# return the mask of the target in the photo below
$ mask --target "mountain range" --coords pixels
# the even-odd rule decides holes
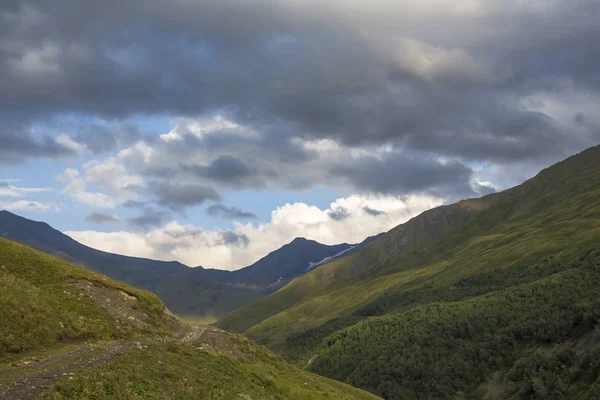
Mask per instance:
[[[192,317],[221,316],[277,290],[294,278],[303,274],[325,260],[330,260],[357,250],[374,239],[372,236],[359,245],[342,244],[330,246],[302,238],[296,238],[290,243],[274,251],[250,266],[234,271],[207,269],[200,266],[191,268],[177,261],[166,262],[114,254],[94,249],[80,243],[43,222],[32,221],[6,211],[0,211],[0,236],[25,244],[36,249],[61,258],[69,262],[81,265],[120,281],[157,293],[170,310],[180,315]]]
[[[483,399],[600,399],[600,149],[598,145],[550,167],[520,185],[504,191],[431,209],[383,234],[356,245],[327,246],[300,238],[241,270],[230,272],[114,255],[85,247],[45,224],[30,221],[6,212],[0,213],[0,234],[67,260],[154,291],[177,313],[186,316],[186,310],[201,310],[224,315],[210,327],[180,328],[181,322],[167,315],[157,297],[0,238],[0,278],[5,296],[0,295],[0,316],[11,323],[0,326],[0,356],[35,348],[39,336],[43,346],[56,346],[58,341],[94,336],[123,337],[130,335],[197,335],[192,332],[211,332],[211,339],[202,336],[200,351],[220,346],[222,357],[219,361],[200,357],[178,339],[168,339],[163,346],[153,343],[102,370],[105,387],[129,390],[120,376],[137,381],[147,376],[184,376],[188,379],[205,371],[222,371],[211,378],[221,386],[245,384],[233,393],[252,393],[257,398],[376,398],[334,382],[338,380],[386,399],[446,398]],[[91,372],[58,389],[58,393],[73,398],[91,389]],[[183,367],[168,375],[145,369],[134,376],[138,369],[167,358]],[[80,294],[106,289],[113,293],[98,296],[109,313],[101,312]],[[140,306],[125,308],[118,305],[135,297]],[[211,367],[198,372],[196,363],[208,363]],[[312,389],[303,393],[298,378]],[[308,372],[335,380],[320,381]],[[123,309],[126,314],[110,318],[110,314]],[[49,299],[45,306],[35,306],[42,299]],[[105,299],[120,301],[107,305]],[[240,334],[258,343],[245,341]],[[98,321],[98,328],[87,321]]]

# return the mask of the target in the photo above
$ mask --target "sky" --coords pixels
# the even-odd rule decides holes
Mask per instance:
[[[248,265],[299,236],[328,244],[360,242],[368,236],[388,230],[429,208],[499,191],[521,183],[549,165],[600,142],[600,3],[596,0],[289,0],[282,2],[263,0],[181,0],[29,1],[0,1],[0,207],[31,219],[44,221],[88,246],[122,254],[183,262],[187,265],[233,270]]]

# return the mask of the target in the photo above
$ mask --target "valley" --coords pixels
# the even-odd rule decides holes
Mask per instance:
[[[43,398],[55,399],[90,398],[133,399],[163,398],[182,399],[212,398],[217,399],[319,399],[324,398],[357,399],[376,399],[371,394],[293,367],[266,349],[238,335],[227,333],[217,328],[187,324],[170,315],[155,295],[112,280],[106,277],[19,244],[0,238],[0,381],[0,399],[20,400]]]
[[[540,172],[537,176],[509,190],[432,209],[360,245],[327,246],[299,238],[249,267],[233,272],[188,267],[178,264],[120,256],[87,248],[46,225],[2,212],[0,222],[4,235],[96,270],[103,269],[126,280],[135,280],[139,271],[151,271],[162,278],[150,286],[180,316],[187,310],[217,310],[228,313],[211,326],[192,324],[172,315],[155,295],[0,237],[0,316],[4,322],[0,331],[0,392],[7,398],[85,398],[98,394],[107,398],[271,398],[276,399],[357,398],[469,398],[596,399],[600,394],[600,304],[597,289],[600,284],[600,147],[594,147]],[[142,288],[150,283],[147,273],[139,283]]]

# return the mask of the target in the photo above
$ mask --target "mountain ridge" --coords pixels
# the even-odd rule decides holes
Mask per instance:
[[[177,261],[163,261],[115,254],[91,248],[78,242],[44,222],[26,219],[3,209],[0,213],[0,235],[94,270],[110,277],[159,294],[169,309],[178,314],[191,317],[210,317],[219,316],[257,300],[267,294],[275,291],[295,277],[305,273],[310,263],[336,254],[353,246],[345,243],[331,246],[303,238],[296,238],[291,242],[273,251],[250,266],[234,271],[207,269],[200,266],[192,268]]]

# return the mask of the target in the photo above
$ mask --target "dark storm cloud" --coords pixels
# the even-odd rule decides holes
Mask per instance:
[[[162,167],[164,168],[147,168],[143,170],[144,175],[152,177],[161,178],[172,178],[176,175],[177,171],[172,168],[166,167]]]
[[[85,218],[86,223],[87,222],[96,224],[113,223],[117,223],[121,222],[121,218],[113,214],[99,213],[93,213],[89,215]]]
[[[13,126],[9,123],[2,125],[3,121],[0,117],[0,164],[8,164],[21,162],[28,157],[54,157],[65,156],[74,154],[72,150],[63,146],[56,142],[54,138],[47,136],[34,135],[28,132],[24,126]]]
[[[351,215],[347,209],[343,207],[339,207],[334,210],[329,211],[327,215],[332,219],[336,221],[342,221],[346,219]]]
[[[226,108],[232,119],[265,135],[273,131],[265,145],[283,149],[280,162],[307,163],[309,154],[289,141],[289,137],[330,138],[352,146],[393,143],[417,150],[470,160],[491,160],[506,163],[568,152],[594,144],[599,134],[574,131],[583,128],[574,121],[571,126],[524,105],[529,96],[559,95],[568,103],[570,92],[580,90],[599,95],[600,77],[597,67],[600,57],[600,6],[597,1],[553,2],[541,8],[534,2],[475,1],[475,11],[458,12],[446,2],[432,6],[427,2],[417,19],[409,2],[292,2],[213,0],[197,2],[148,0],[89,2],[58,0],[5,3],[0,19],[0,120],[4,114],[27,121],[53,114],[92,115],[110,119],[144,115],[196,116]],[[254,170],[241,160],[219,158],[211,165],[187,165],[189,171],[234,187],[259,187],[269,176],[253,180]],[[49,140],[25,140],[13,153],[0,144],[2,162],[19,161],[25,157],[50,156],[69,152]],[[116,138],[105,132],[89,132],[75,137],[96,152],[112,147]],[[393,186],[418,187],[410,176],[401,176],[407,183],[396,182]],[[376,162],[365,162],[362,167],[381,169]],[[384,185],[364,183],[360,186],[383,189]],[[357,169],[347,165],[348,173]]]
[[[131,227],[137,230],[146,230],[155,227],[160,226],[169,215],[169,213],[152,210],[144,207],[144,208],[141,214],[132,218],[122,218],[114,214],[100,213],[92,213],[85,218],[85,221],[90,223],[97,224],[121,223],[124,222]]]
[[[99,124],[94,123],[87,125],[74,125],[68,126],[72,131],[76,132],[73,136],[73,140],[86,146],[88,150],[94,153],[99,153],[116,149],[119,146],[126,146],[144,138],[136,126],[129,124]]]
[[[146,230],[150,228],[156,227],[161,225],[170,214],[169,213],[146,209],[142,214],[127,220],[128,224],[134,228],[139,229]]]
[[[129,200],[121,205],[126,208],[143,208],[147,205],[143,202],[131,200]]]
[[[256,170],[248,166],[247,164],[235,157],[230,155],[221,155],[206,166],[196,165],[187,165],[183,164],[179,166],[183,171],[191,173],[201,177],[228,184],[232,184],[238,186],[242,186],[255,180],[257,174]]]
[[[428,157],[415,157],[397,153],[393,153],[383,158],[378,158],[366,156],[348,163],[334,166],[329,173],[346,179],[359,190],[366,192],[391,193],[426,192],[440,195],[446,190],[459,195],[470,195],[474,193],[469,183],[470,178],[473,171],[462,163],[455,161],[442,162]]]
[[[186,207],[201,204],[208,200],[219,201],[221,197],[212,187],[205,186],[197,184],[181,184],[165,182],[151,181],[148,185],[147,191],[158,198],[158,204],[168,207],[174,210],[180,210]]]
[[[378,216],[386,214],[384,211],[379,210],[371,208],[367,206],[365,206],[362,208],[365,213],[371,216]]]
[[[228,219],[257,219],[258,217],[253,213],[244,211],[237,207],[229,207],[225,205],[221,204],[215,204],[210,206],[207,210],[207,214],[212,216],[216,216]]]
[[[250,242],[249,238],[244,234],[239,234],[232,231],[225,231],[221,233],[221,240],[216,244],[225,245],[230,245],[240,247],[247,247]]]

